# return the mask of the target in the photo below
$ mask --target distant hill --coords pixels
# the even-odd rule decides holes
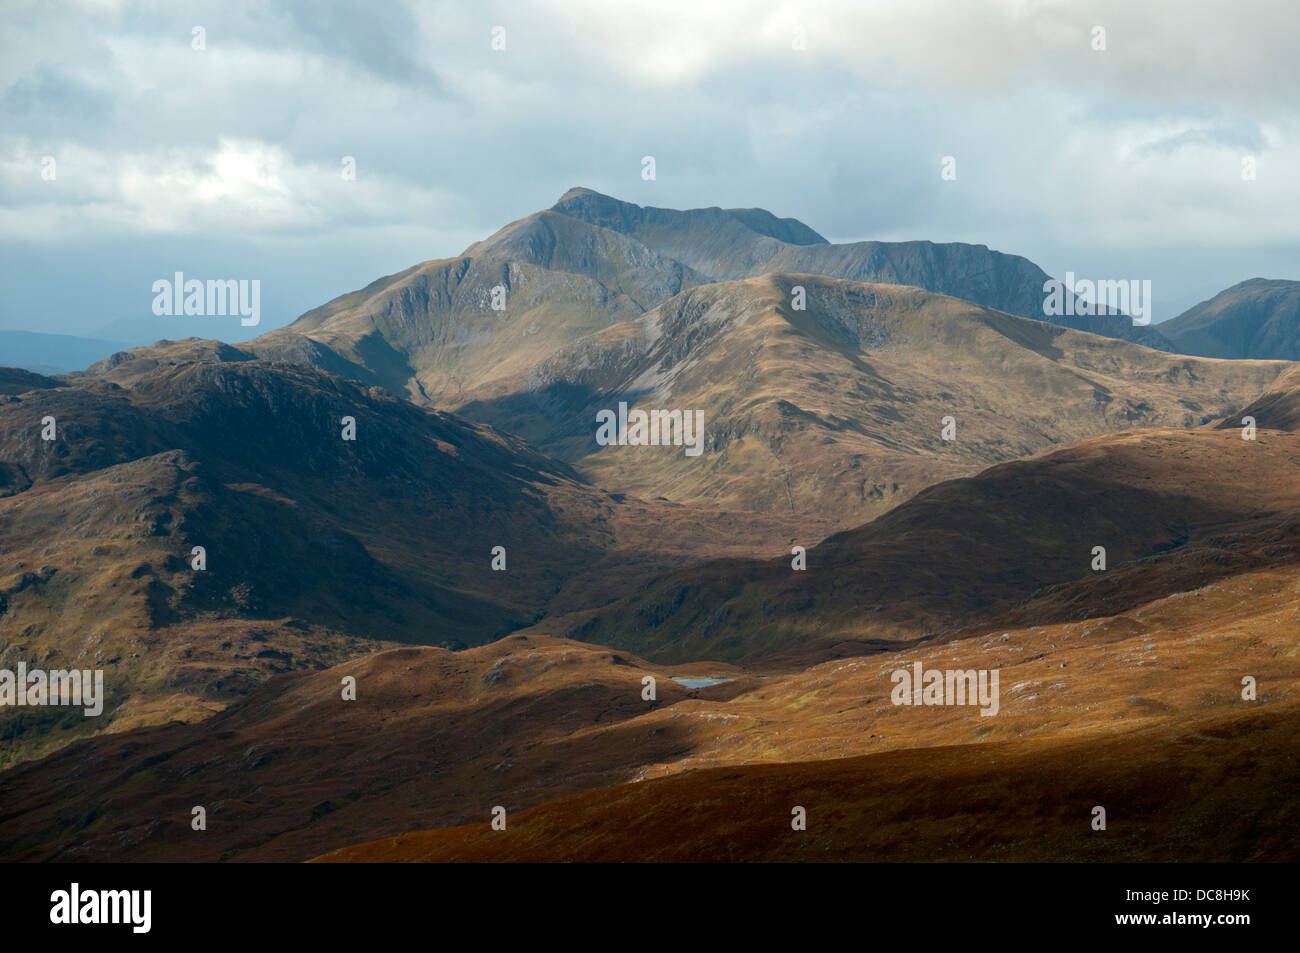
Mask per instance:
[[[1300,360],[1300,281],[1254,278],[1235,285],[1157,327],[1179,352],[1215,358]]]
[[[65,335],[13,330],[0,330],[0,365],[27,369],[43,374],[60,373],[78,370],[129,346],[125,342]]]

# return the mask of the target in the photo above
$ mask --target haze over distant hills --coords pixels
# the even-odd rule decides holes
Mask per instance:
[[[57,374],[81,369],[127,347],[126,343],[120,340],[107,340],[66,335],[12,330],[0,330],[0,366],[16,367],[44,374]]]

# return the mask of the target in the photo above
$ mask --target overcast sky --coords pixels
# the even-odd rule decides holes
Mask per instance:
[[[700,0],[481,2],[32,2],[4,0],[0,34],[0,327],[114,337],[192,334],[238,340],[270,329],[335,296],[422,260],[448,256],[581,184],[646,206],[758,206],[802,220],[830,239],[970,241],[1028,257],[1056,276],[1151,279],[1157,321],[1250,276],[1300,278],[1300,15],[1295,2],[1029,2],[1025,0],[783,3]],[[245,330],[236,318],[153,318],[151,284],[178,271],[197,278],[260,279],[263,324]],[[943,156],[956,159],[956,180],[940,178]],[[645,155],[656,157],[656,181],[640,176]],[[356,157],[356,180],[341,175],[344,156]],[[1243,158],[1253,157],[1257,178],[1243,180]],[[504,27],[505,50],[493,50],[493,28]]]

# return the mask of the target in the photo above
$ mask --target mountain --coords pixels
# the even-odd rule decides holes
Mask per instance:
[[[1248,358],[1300,361],[1300,281],[1256,278],[1234,285],[1176,317],[1160,324],[1159,329],[1180,352],[1218,358]]]
[[[877,516],[930,484],[1081,438],[1135,426],[1196,426],[1244,407],[1288,366],[1280,362],[1224,362],[1173,355],[998,312],[913,288],[864,284],[804,275],[766,275],[760,278],[695,285],[647,312],[589,331],[567,346],[552,340],[539,350],[507,333],[460,358],[459,392],[435,394],[441,407],[522,437],[613,493],[785,515],[820,513],[845,528]],[[352,360],[361,355],[287,330],[240,347],[191,339],[116,354],[80,375],[129,385],[139,376],[183,361],[241,362],[271,355],[355,378],[375,377]],[[680,448],[601,447],[595,441],[597,412],[628,406],[700,411],[705,421],[705,452],[689,457]],[[538,297],[538,320],[553,331],[573,315],[546,293]],[[441,376],[431,372],[413,399],[428,404]],[[956,441],[940,439],[943,417],[956,420]],[[412,335],[431,331],[413,316],[405,326]],[[321,316],[322,328],[342,319]],[[593,288],[561,281],[560,288]]]
[[[0,860],[918,859],[1280,859],[1294,856],[1296,701],[1293,628],[1300,605],[1300,386],[1292,363],[1179,356],[1135,342],[1012,313],[1041,303],[1041,271],[979,246],[830,242],[799,222],[755,209],[653,210],[578,189],[450,259],[424,263],[319,307],[289,327],[237,345],[191,337],[118,352],[59,378],[0,370],[0,667],[101,668],[108,692],[102,718],[61,707],[8,709],[0,729]],[[1000,673],[996,719],[967,706],[898,705],[893,677],[916,666]],[[702,414],[699,447],[598,444],[597,416],[620,408]],[[1096,837],[1087,823],[1097,802],[1112,810],[1112,837]],[[808,837],[790,839],[791,805],[809,808]],[[505,833],[481,828],[498,804],[512,819]],[[192,806],[208,808],[208,830],[191,831]]]
[[[792,219],[778,219],[763,210],[673,210],[641,207],[583,188],[572,189],[561,198],[552,210],[634,237],[646,246],[686,264],[713,281],[747,278],[774,272],[818,275],[862,282],[913,286],[963,299],[1001,311],[1168,350],[1168,343],[1154,328],[1133,325],[1131,318],[1109,314],[1045,316],[1043,306],[1048,275],[1026,258],[992,251],[985,246],[956,243],[937,244],[930,241],[829,243],[811,229]]]
[[[770,274],[760,278],[712,283],[687,290],[644,315],[587,335],[521,374],[463,392],[451,406],[464,415],[520,435],[608,489],[643,496],[777,512],[823,512],[837,515],[845,527],[877,516],[927,485],[1068,442],[1135,426],[1197,426],[1243,406],[1287,367],[1283,363],[1222,362],[1171,355],[1124,342],[1017,317],[918,289],[798,275]],[[596,443],[596,415],[623,402],[633,409],[694,409],[704,414],[705,452],[694,458],[675,448],[602,446]],[[946,417],[955,419],[956,440],[943,440],[941,432]]]
[[[292,324],[239,346],[261,358],[305,362],[443,405],[462,390],[525,371],[560,347],[607,326],[632,319],[696,285],[778,272],[812,274],[849,280],[915,286],[1033,319],[1043,319],[1045,273],[1027,260],[973,245],[921,242],[832,244],[797,220],[779,218],[761,209],[701,209],[685,211],[639,207],[580,187],[569,191],[551,208],[519,219],[454,258],[425,262],[309,311]],[[1071,327],[1169,349],[1161,334],[1117,315],[1050,318]],[[492,289],[502,290],[494,305]]]
[[[1040,316],[1045,275],[1030,262],[978,246],[889,243],[831,244],[804,224],[756,209],[678,211],[637,206],[576,188],[547,209],[510,224],[453,259],[426,262],[310,311],[291,325],[235,347],[191,338],[117,353],[84,373],[125,385],[157,367],[186,360],[291,362],[349,377],[523,437],[614,493],[777,514],[826,513],[842,528],[869,520],[929,484],[1070,441],[1128,426],[1191,426],[1248,404],[1281,371],[1281,365],[1213,365],[1071,331],[1010,312]],[[595,413],[637,403],[700,411],[707,422],[707,459],[669,451],[599,448],[595,442]],[[936,436],[945,416],[956,418],[961,435],[954,443]],[[1121,335],[1105,321],[1083,321],[1089,329]]]
[[[267,359],[341,361],[360,379],[373,380],[414,399],[449,405],[461,390],[525,371],[563,345],[611,324],[632,319],[704,278],[685,266],[617,232],[545,210],[511,224],[457,258],[427,262],[310,311],[286,328],[265,334],[242,347]],[[315,344],[328,350],[317,359],[308,351]]]
[[[68,385],[0,397],[0,619],[5,629],[0,668],[23,660],[56,668],[80,660],[104,671],[111,698],[102,718],[84,718],[66,709],[29,709],[6,718],[4,760],[30,756],[83,733],[206,716],[275,672],[322,667],[359,653],[403,643],[466,647],[498,638],[548,612],[601,605],[665,570],[713,555],[769,552],[794,533],[791,524],[614,498],[514,438],[308,367],[245,361],[159,363],[125,387],[96,377],[71,377]],[[206,569],[192,568],[193,547],[206,548]],[[496,545],[505,549],[505,571],[490,568]],[[345,415],[355,421],[355,440],[343,440]],[[54,418],[55,440],[41,439],[47,418]]]
[[[288,327],[264,335],[245,347],[262,358],[312,361],[433,403],[454,406],[462,392],[523,374],[561,347],[603,328],[634,319],[693,286],[778,272],[814,274],[850,280],[916,286],[1022,316],[1043,320],[1045,272],[1026,260],[979,246],[922,242],[831,244],[799,221],[778,218],[761,209],[680,211],[639,207],[580,187],[567,192],[553,207],[516,221],[452,259],[426,262],[309,311]],[[1169,349],[1161,334],[1125,318],[1104,316],[1053,318],[1081,329]],[[492,289],[501,289],[494,308]]]

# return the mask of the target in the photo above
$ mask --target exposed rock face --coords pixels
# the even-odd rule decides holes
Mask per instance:
[[[684,263],[714,281],[751,277],[770,272],[813,274],[856,281],[913,286],[975,302],[1008,313],[1169,350],[1169,344],[1156,329],[1134,325],[1129,317],[1105,314],[1092,316],[1044,315],[1044,284],[1050,277],[1028,259],[991,250],[985,246],[956,243],[938,244],[928,241],[831,243],[795,219],[779,219],[765,211],[708,209],[684,211],[641,207],[585,189],[572,189],[552,210],[633,236],[646,245]]]

